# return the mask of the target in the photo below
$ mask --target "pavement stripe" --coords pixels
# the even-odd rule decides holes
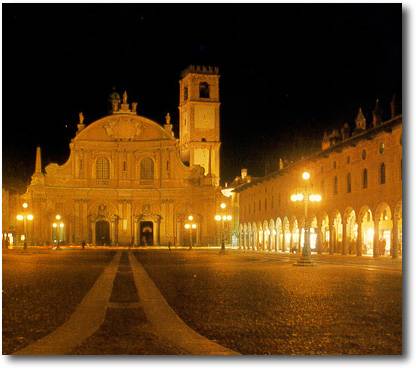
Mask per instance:
[[[108,308],[119,309],[132,309],[139,308],[141,307],[141,303],[139,302],[111,302],[108,304]]]
[[[91,335],[99,328],[104,321],[108,302],[111,294],[114,279],[116,275],[121,255],[121,253],[117,252],[111,262],[104,270],[68,320],[54,331],[48,335],[38,340],[24,348],[14,353],[13,355],[62,355],[67,354],[74,348]]]
[[[132,268],[134,281],[140,298],[143,309],[148,319],[152,324],[154,329],[158,336],[167,340],[172,344],[192,355],[239,355],[239,353],[224,347],[202,336],[188,326],[174,311],[169,305],[158,289],[141,264],[131,252],[129,254],[130,264]]]

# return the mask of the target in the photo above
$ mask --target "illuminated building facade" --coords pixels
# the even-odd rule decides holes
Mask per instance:
[[[244,178],[237,178],[232,185],[234,189],[232,194],[234,206],[238,206],[239,219],[234,228],[234,234],[238,241],[238,248],[245,249],[287,252],[300,252],[304,242],[305,219],[310,229],[310,244],[313,251],[320,253],[332,253],[378,256],[383,255],[400,256],[402,252],[402,116],[395,113],[395,105],[394,100],[391,105],[391,119],[382,123],[377,102],[372,121],[368,125],[361,108],[355,121],[356,127],[352,132],[346,124],[340,129],[324,135],[321,151],[261,178],[246,181],[247,172],[243,173]],[[292,194],[303,190],[304,185],[309,185],[311,191],[321,194],[322,202],[310,203],[308,219],[304,218],[303,203],[293,203],[290,199]],[[301,177],[303,171],[310,171],[311,177],[309,184],[305,184]]]
[[[186,217],[192,214],[196,225],[193,244],[211,244],[215,242],[216,226],[214,218],[218,199],[221,195],[219,184],[220,161],[219,78],[218,68],[191,66],[182,73],[180,83],[180,96],[179,109],[180,115],[179,140],[174,137],[171,120],[167,113],[164,126],[137,114],[137,102],[129,103],[126,91],[121,97],[115,91],[109,98],[111,114],[87,125],[81,112],[76,136],[71,140],[69,159],[62,165],[51,163],[42,171],[40,147],[36,155],[36,166],[31,183],[22,199],[28,202],[34,216],[34,220],[28,236],[31,244],[48,244],[55,242],[127,245],[151,245],[186,244],[190,241],[184,228]],[[61,216],[63,226],[56,232],[53,226],[57,213]]]

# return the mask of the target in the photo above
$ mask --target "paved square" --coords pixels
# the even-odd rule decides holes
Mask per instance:
[[[316,257],[316,267],[293,267],[297,257],[284,255],[229,251],[223,256],[216,250],[209,251],[199,250],[142,250],[130,252],[126,250],[64,250],[58,251],[33,249],[28,251],[6,251],[3,256],[3,354],[12,354],[53,332],[73,315],[75,310],[97,282],[117,253],[116,274],[110,279],[112,291],[104,301],[106,310],[104,321],[96,327],[97,331],[68,350],[66,354],[192,354],[193,348],[184,345],[181,333],[170,334],[167,320],[166,333],[162,333],[153,316],[148,315],[147,301],[140,297],[147,286],[139,283],[133,277],[137,265],[141,264],[173,311],[196,333],[232,352],[243,354],[323,355],[342,354],[400,354],[402,350],[402,277],[400,260],[327,256]],[[133,262],[132,256],[140,262]]]

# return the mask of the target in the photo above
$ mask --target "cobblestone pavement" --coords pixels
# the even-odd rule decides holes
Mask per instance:
[[[399,261],[386,259],[377,260],[354,257],[317,257],[318,266],[314,267],[293,267],[296,257],[233,252],[221,256],[218,252],[196,251],[154,251],[135,253],[174,310],[191,328],[222,345],[245,354],[270,354],[299,355],[322,354],[328,355],[341,354],[400,354],[402,350],[402,300],[402,275]]]
[[[30,249],[26,251],[18,250],[3,250],[3,340],[3,354],[10,354],[53,331],[68,318],[114,255],[114,251],[108,251],[50,250]]]

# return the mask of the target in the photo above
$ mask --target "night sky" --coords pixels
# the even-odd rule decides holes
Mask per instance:
[[[140,5],[27,5],[3,4],[3,182],[7,187],[28,181],[33,172],[36,145],[41,145],[44,165],[51,162],[64,163],[68,157],[70,140],[75,134],[79,111],[83,111],[87,124],[107,114],[107,98],[114,85],[120,93],[127,88],[130,100],[138,100],[140,114],[162,123],[167,112],[171,113],[173,123],[178,123],[179,73],[190,64],[215,65],[220,68],[222,165],[221,172],[223,181],[228,181],[240,173],[240,167],[247,167],[252,175],[264,175],[266,169],[276,169],[279,156],[293,159],[319,148],[323,130],[339,126],[345,122],[353,123],[358,107],[362,106],[369,120],[377,97],[388,115],[387,105],[393,94],[401,95],[402,61],[402,10],[400,4],[364,5],[297,4],[239,5]]]

